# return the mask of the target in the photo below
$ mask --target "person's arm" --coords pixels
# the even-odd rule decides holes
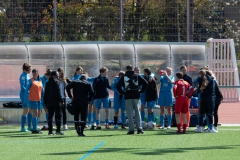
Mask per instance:
[[[107,79],[107,88],[111,90],[112,90],[111,86],[109,84],[109,79]]]
[[[194,91],[194,87],[192,87],[189,83],[188,85],[188,91],[186,96],[189,98],[191,98],[192,95]]]
[[[141,86],[142,84],[142,88],[140,92],[141,93],[145,92],[147,88],[148,84],[148,83],[145,79],[140,76],[138,76],[138,79]]]
[[[117,82],[116,84],[116,79],[114,79],[111,85],[112,90],[116,93],[118,93],[117,88],[116,90],[116,86]]]
[[[73,95],[72,97],[71,88],[72,90],[73,86],[74,81],[73,81],[67,85],[66,88],[67,93],[69,98],[72,99]]]
[[[93,98],[94,94],[91,84],[88,85],[89,99],[89,103]]]
[[[59,85],[60,85],[58,81],[55,81],[54,85],[53,83],[54,90],[54,94],[56,98],[57,98],[59,102],[63,103],[63,100],[61,96],[61,93]]]
[[[200,77],[196,77],[193,82],[192,85],[193,86],[196,88],[198,88],[198,78]]]
[[[95,91],[96,90],[96,86],[98,81],[98,78],[95,78],[93,82],[93,90]]]
[[[177,93],[176,93],[178,86],[176,82],[173,87],[173,94],[175,98],[177,97]]]
[[[24,97],[24,102],[25,104],[28,100],[29,91],[32,85],[32,82],[30,78],[27,83],[27,84]]]
[[[49,82],[47,82],[45,86],[44,97],[44,103],[47,107],[48,106],[47,103],[47,99],[49,91]]]
[[[121,95],[124,94],[126,93],[122,90],[122,86],[124,86],[124,76],[122,76],[118,82],[116,86],[116,88],[119,94],[120,92]]]
[[[26,92],[26,86],[25,88],[26,84],[26,76],[21,76],[20,78],[20,82],[21,90],[25,92]]]
[[[168,79],[169,83],[174,84],[174,80],[171,79],[168,75],[166,71],[165,70],[163,75]]]

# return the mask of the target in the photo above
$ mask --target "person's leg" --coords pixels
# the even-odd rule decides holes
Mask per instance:
[[[207,108],[207,111],[206,111],[209,124],[209,129],[212,130],[213,130],[213,116],[215,101],[215,97],[211,96],[213,97],[208,97],[207,102],[207,106],[206,104]]]
[[[203,128],[202,124],[203,126],[203,118],[206,112],[206,108],[207,106],[205,98],[201,98],[201,100],[200,107],[201,105],[199,112],[199,124],[198,128],[194,131],[197,132],[202,132]]]
[[[109,98],[104,98],[103,101],[103,106],[105,109],[105,122],[106,126],[105,124],[106,129],[110,129],[109,124]]]
[[[167,106],[168,116],[168,128],[172,127],[171,126],[172,116],[172,106]]]
[[[188,123],[187,119],[187,115],[186,115],[188,112],[188,106],[189,102],[188,104],[188,98],[183,97],[181,98],[182,100],[182,104],[181,109],[183,121],[183,133],[186,133],[187,123]]]
[[[86,124],[87,110],[88,107],[87,106],[83,106],[79,108],[81,108],[81,115],[80,130],[80,136],[85,136],[83,132]]]
[[[125,106],[125,99],[123,98],[121,102],[121,116],[122,124],[121,128],[124,129],[126,129],[125,125],[126,119]]]
[[[47,122],[48,121],[48,117],[49,115],[48,110],[46,106],[44,106],[44,110],[46,115],[45,114],[46,117]]]
[[[129,132],[134,132],[134,128],[133,117],[133,106],[132,99],[128,99],[124,101],[126,102],[125,103],[127,115],[129,124]]]
[[[138,131],[138,135],[140,133],[145,133],[142,131],[141,118],[139,104],[139,99],[134,99],[133,101],[132,99],[133,107],[134,111],[135,109],[135,119],[136,127]]]
[[[62,108],[59,106],[58,106],[54,108],[55,110],[55,117],[56,127],[57,125],[56,133],[61,133],[61,129],[62,115]]]
[[[91,121],[93,109],[93,105],[91,102],[88,106],[87,121],[88,119],[88,126],[91,126],[91,122],[93,121]]]
[[[149,101],[148,103],[147,101],[148,113],[148,122],[153,121],[154,123],[154,118],[153,107],[154,107],[156,102],[154,101]]]
[[[100,128],[100,110],[102,101],[103,100],[99,99],[94,100],[96,101],[95,105],[96,109],[96,122],[97,128],[101,129]]]
[[[49,107],[48,110],[49,115],[48,118],[48,125],[49,133],[50,135],[53,131],[53,127],[52,123],[54,114],[54,108],[53,107]]]
[[[96,125],[96,108],[93,102],[93,111],[92,115],[93,119],[93,125]]]
[[[140,106],[141,114],[141,121],[145,121],[145,110],[146,100],[145,95],[146,97],[145,93],[142,93],[140,97],[140,101],[141,107]]]
[[[117,98],[115,94],[114,97],[114,128],[117,129],[118,129],[118,124],[117,126],[118,121],[118,117],[120,105],[120,101],[118,97]]]
[[[187,123],[187,127],[189,127],[190,121],[190,114],[189,109],[187,113],[186,112]],[[190,106],[191,100],[192,99],[188,98],[188,109]]]
[[[165,107],[164,106],[160,106],[160,126],[159,124],[160,127],[159,128],[163,129],[164,127],[164,111]]]
[[[74,106],[74,123],[77,134],[80,135],[80,127],[79,116],[80,110],[78,105],[78,107]]]
[[[221,100],[217,98],[215,101],[214,114],[214,126],[217,127],[218,123],[218,110]]]
[[[21,117],[21,130],[22,132],[27,132],[29,130],[25,129],[25,124],[26,124],[27,116],[29,110],[29,108],[23,108],[23,112]],[[22,104],[23,105],[23,104]],[[24,106],[23,107],[24,107]]]
[[[32,119],[33,130],[31,131],[37,131],[37,126],[38,116],[37,118],[38,114],[38,109],[34,109],[36,108],[32,109],[33,116]]]
[[[66,108],[65,104],[61,109],[62,109],[62,115],[63,119],[62,117],[63,121],[63,125],[66,125],[67,117]],[[67,128],[66,127],[66,129],[67,129]]]
[[[182,127],[180,118],[181,108],[181,101],[178,99],[181,97],[177,97],[176,99],[175,106],[175,115],[177,127],[177,132],[175,133],[181,133],[181,125]]]

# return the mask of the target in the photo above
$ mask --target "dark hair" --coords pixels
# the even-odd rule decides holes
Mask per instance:
[[[37,69],[33,69],[32,72],[33,73],[38,73],[38,69],[37,71]],[[39,74],[38,74],[37,79],[37,80],[41,81],[40,80]]]
[[[129,64],[126,68],[127,71],[132,71],[133,70],[133,66]]]
[[[148,74],[149,77],[151,74],[151,69],[149,68],[145,69],[144,68],[144,72]]]
[[[52,69],[51,71],[51,69],[47,69],[46,73],[43,75],[51,76]]]
[[[119,77],[124,75],[126,73],[124,71],[120,71],[118,75]]]
[[[103,66],[103,67],[98,70],[100,71],[98,72],[103,73],[108,70],[107,68]]]
[[[182,79],[183,77],[183,73],[182,72],[178,72],[177,71],[176,76],[178,79]]]
[[[181,71],[183,68],[188,68],[184,65],[183,64],[180,68]]]
[[[30,64],[25,62],[22,67],[23,72],[24,71],[28,71],[30,67],[32,67]]]
[[[134,70],[136,69],[140,70],[140,67],[135,67]]]
[[[83,70],[83,68],[79,66],[75,69],[74,77],[75,75],[76,77],[76,72],[81,71],[79,70]]]
[[[58,71],[52,71],[51,74],[52,79],[55,75],[56,77],[58,73]]]

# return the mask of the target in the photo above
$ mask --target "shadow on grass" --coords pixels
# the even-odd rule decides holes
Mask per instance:
[[[229,145],[227,146],[210,146],[198,147],[180,148],[172,148],[158,149],[140,148],[100,148],[94,151],[94,153],[104,153],[119,152],[123,152],[128,154],[145,155],[160,155],[173,154],[186,152],[190,151],[194,151],[214,150],[222,150],[238,148],[240,147],[240,145]],[[71,152],[66,152],[52,153],[42,154],[45,155],[54,155],[52,156],[59,155],[64,155],[81,154],[85,154],[90,151],[88,149],[87,151]]]

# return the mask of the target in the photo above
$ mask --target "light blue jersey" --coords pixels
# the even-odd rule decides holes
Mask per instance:
[[[29,104],[31,109],[35,109],[42,110],[42,104],[44,93],[43,87],[42,86],[41,99],[40,101],[31,101],[28,99],[29,91],[33,83],[32,82],[30,78],[27,83],[26,90],[26,91],[24,95],[24,101],[29,101]],[[39,81],[37,79],[33,79],[37,82]]]
[[[26,90],[27,83],[30,78],[29,74],[25,73],[24,71],[20,76],[19,80],[20,86],[20,97],[22,104],[22,108],[29,108],[28,100],[26,101],[24,101],[24,98]]]
[[[73,80],[79,80],[81,77],[81,75],[77,75],[77,74],[73,76],[72,79]]]
[[[173,85],[173,84],[169,82],[169,81],[165,76],[161,76],[159,80],[159,83],[161,83],[160,90],[160,92],[172,91]],[[169,78],[173,83],[174,81],[174,77],[173,76],[169,76]]]
[[[93,80],[94,82],[95,77],[88,77],[87,81],[92,85],[93,85]]]

